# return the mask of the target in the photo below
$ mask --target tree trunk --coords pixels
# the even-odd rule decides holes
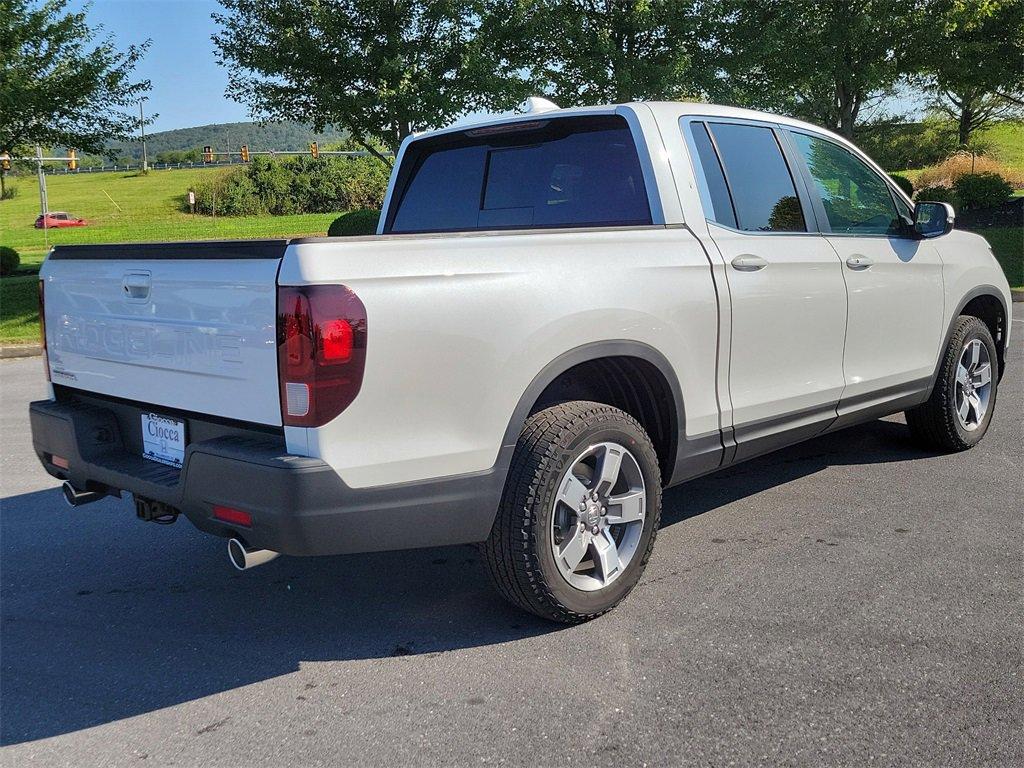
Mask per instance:
[[[974,116],[973,104],[969,99],[965,98],[961,108],[958,123],[958,141],[960,146],[965,146],[969,144],[970,139],[973,128]]]
[[[356,143],[361,146],[372,155],[386,165],[389,169],[393,167],[392,160],[382,153],[374,146],[371,143],[360,138],[355,138]]]
[[[837,82],[836,87],[836,100],[838,107],[838,119],[839,133],[852,142],[854,134],[854,127],[858,110],[857,94],[849,89],[844,82]]]
[[[411,124],[405,120],[401,120],[398,125],[399,145],[413,132]]]

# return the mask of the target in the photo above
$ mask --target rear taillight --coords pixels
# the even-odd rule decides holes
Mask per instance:
[[[50,381],[50,370],[48,360],[45,320],[44,280],[39,280],[38,288],[39,312],[40,339],[42,354],[42,359],[47,380]]]
[[[336,417],[354,400],[360,389],[364,370],[367,338],[366,308],[352,291],[341,285],[313,285],[298,287],[279,287],[277,333],[280,391],[283,424],[287,426],[321,426]]]

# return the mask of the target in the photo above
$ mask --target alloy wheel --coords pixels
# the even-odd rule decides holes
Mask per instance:
[[[572,462],[559,483],[552,516],[551,535],[556,564],[560,573],[571,586],[584,591],[592,591],[606,587],[623,573],[636,554],[643,530],[647,497],[644,479],[637,460],[627,448],[614,442],[603,442],[588,447]]]
[[[963,348],[956,369],[955,392],[955,400],[959,422],[966,431],[974,431],[983,423],[990,403],[992,384],[992,366],[987,346],[979,339],[975,338],[968,341]]]

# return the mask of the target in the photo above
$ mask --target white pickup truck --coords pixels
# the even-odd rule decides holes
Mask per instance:
[[[655,543],[664,488],[822,433],[905,410],[910,431],[934,449],[963,450],[979,442],[991,422],[1009,334],[1011,300],[1007,282],[984,239],[953,228],[953,210],[943,203],[912,203],[879,168],[847,141],[811,125],[772,115],[704,104],[636,103],[584,109],[539,108],[412,136],[401,147],[375,237],[56,247],[40,270],[51,398],[30,405],[34,451],[74,505],[129,491],[140,518],[171,523],[181,512],[202,530],[228,539],[231,560],[242,569],[282,554],[321,555],[479,542],[497,590],[520,607],[558,621],[584,621],[612,608],[638,581]]]

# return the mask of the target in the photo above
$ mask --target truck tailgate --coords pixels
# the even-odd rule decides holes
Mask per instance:
[[[287,241],[233,242],[57,247],[40,270],[44,285],[46,332],[51,378],[54,383],[143,403],[269,425],[281,424],[276,347],[276,275]]]

